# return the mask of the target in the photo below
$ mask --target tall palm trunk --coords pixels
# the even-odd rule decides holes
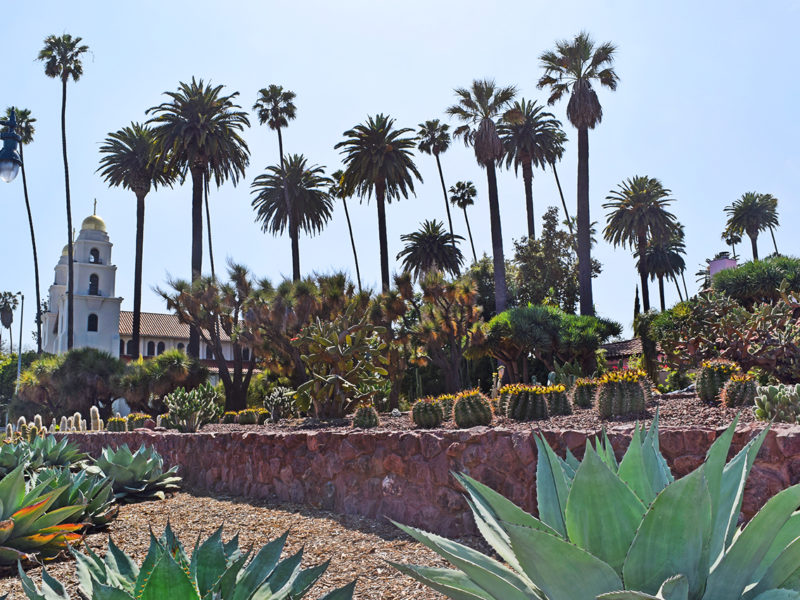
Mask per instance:
[[[379,182],[375,187],[377,204],[379,236],[381,274],[382,290],[384,293],[389,291],[390,287],[390,277],[388,257],[388,246],[385,207],[385,186],[384,182]]]
[[[33,256],[35,281],[36,301],[37,351],[38,355],[42,353],[41,316],[41,305],[39,276],[38,259],[34,227],[29,199],[26,176],[23,149],[23,144],[19,144],[19,149],[20,157],[22,164],[22,175],[24,196],[30,230]]]
[[[293,277],[293,281],[299,281],[301,277],[300,270],[299,243],[299,229],[291,212],[290,217],[289,230],[291,241],[292,267]]]
[[[342,198],[348,226],[354,258],[358,287],[360,293],[362,290],[362,286],[361,282],[359,265],[352,227],[347,206],[346,199]]]
[[[533,177],[532,164],[530,160],[526,158],[523,162],[522,167],[523,180],[524,184],[526,208],[528,235],[529,239],[535,239],[535,233],[534,210],[533,200],[532,181]]]
[[[664,279],[663,275],[658,275],[659,292],[660,306],[661,312],[665,312],[665,296],[664,283]]]
[[[214,257],[213,251],[211,223],[209,203],[209,183],[207,178],[204,174],[204,195],[208,242],[209,256],[212,279],[216,281]]]
[[[74,291],[74,287],[73,242],[72,238],[73,232],[72,223],[70,189],[66,136],[66,110],[67,88],[67,79],[62,78],[62,105],[61,116],[62,146],[65,180],[66,208],[68,236],[68,270],[67,293],[67,350],[72,349],[74,340],[74,305],[73,301]]]
[[[591,240],[590,225],[589,182],[589,152],[588,129],[584,127],[578,130],[578,164],[577,197],[578,261],[579,273],[580,311],[581,315],[594,316],[594,309],[592,293]],[[646,292],[643,297],[647,298]]]
[[[677,291],[679,296],[679,299],[682,303],[684,300],[683,295],[681,291],[680,286],[678,282],[677,278],[673,273],[672,278],[676,286]]]
[[[279,149],[280,163],[282,169],[284,166],[284,157],[282,139],[281,129],[279,126],[277,129],[278,140],[279,142]]]
[[[555,162],[551,162],[550,164],[556,181],[563,209],[564,209],[566,221],[571,235],[574,235],[572,223],[567,206],[565,200],[563,192],[558,175],[556,167]]]
[[[195,164],[191,169],[192,183],[192,209],[191,213],[192,227],[192,240],[191,261],[192,283],[200,278],[202,270],[202,257],[203,241],[202,237],[203,209],[204,166]],[[199,358],[200,337],[196,327],[190,325],[190,337],[187,352],[190,357]]]
[[[133,309],[132,338],[134,350],[133,358],[138,359],[140,355],[141,302],[142,296],[142,277],[143,255],[143,237],[145,213],[145,202],[146,192],[138,191],[136,195],[137,202],[136,221],[135,260]]]
[[[456,241],[454,235],[454,231],[449,204],[445,182],[443,177],[443,173],[440,161],[439,154],[435,154],[436,161],[444,198],[447,216],[453,247],[456,248]]]
[[[495,310],[498,315],[507,308],[507,292],[500,215],[495,163],[491,161],[485,165],[487,172],[492,243],[495,287]]]
[[[638,268],[642,290],[642,297],[643,309],[646,314],[650,309],[650,304],[648,278],[648,274],[645,259],[646,246],[647,246],[646,234],[640,233],[637,237],[637,250],[639,258],[638,263]]]
[[[685,269],[684,269],[682,270],[681,271],[681,277],[684,289],[684,292],[686,300],[690,299],[689,298],[688,289],[686,284],[685,275],[684,273]]]
[[[477,258],[475,248],[468,217],[466,207],[463,208],[463,209],[471,247],[473,255],[474,262],[477,263]]]
[[[757,233],[753,235],[754,234],[747,233],[750,238],[753,258],[754,262],[759,260],[757,244]]]
[[[775,254],[778,255],[778,250],[775,237],[774,234],[774,228],[770,227],[769,229],[773,243]]]

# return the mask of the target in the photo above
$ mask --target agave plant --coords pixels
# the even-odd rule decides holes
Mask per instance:
[[[88,459],[88,456],[80,451],[79,447],[65,438],[58,440],[54,436],[50,435],[46,437],[38,437],[29,443],[30,455],[31,464],[32,468],[51,467],[56,467],[71,468]]]
[[[15,443],[9,441],[0,444],[0,475],[6,475],[22,464],[30,465],[31,461],[31,455],[29,443],[19,441]]]
[[[43,493],[49,491],[60,490],[51,507],[53,509],[65,506],[84,505],[83,511],[73,517],[77,521],[89,524],[93,528],[101,528],[107,525],[117,516],[119,509],[113,494],[112,481],[108,478],[96,475],[90,475],[85,471],[72,472],[65,469],[45,469],[35,474],[29,482],[29,486]]]
[[[489,488],[463,475],[458,476],[481,533],[506,564],[450,540],[402,525],[403,530],[450,561],[457,570],[395,564],[396,568],[453,599],[510,600],[800,600],[800,511],[800,484],[774,495],[745,527],[737,527],[746,480],[767,430],[748,443],[730,462],[725,463],[738,418],[712,445],[703,464],[687,476],[674,481],[658,449],[657,426],[645,433],[637,427],[623,459],[617,464],[607,440],[588,445],[581,463],[569,454],[563,460],[538,436],[537,489],[539,518],[535,518]]]
[[[18,560],[35,556],[42,558],[51,558],[67,548],[68,544],[79,541],[82,536],[76,532],[83,528],[83,523],[75,522],[85,508],[83,504],[62,506],[51,509],[64,488],[57,488],[45,493],[36,488],[26,491],[25,478],[25,465],[23,463],[0,480],[0,564],[12,564]]]
[[[77,562],[77,577],[81,594],[86,598],[117,600],[162,600],[169,597],[179,600],[296,600],[304,597],[326,570],[330,561],[307,569],[300,569],[303,550],[280,561],[288,532],[263,547],[251,557],[252,551],[240,551],[237,536],[225,544],[222,538],[222,527],[203,542],[198,541],[190,558],[168,524],[162,536],[158,540],[151,533],[149,550],[141,567],[110,540],[105,559],[101,559],[86,546],[87,555],[72,549]],[[70,600],[63,586],[42,570],[42,589],[38,588],[20,567],[19,574],[24,591],[30,600]],[[351,600],[356,582],[351,583],[325,595],[319,600]]]
[[[164,471],[162,457],[151,447],[143,445],[133,454],[125,443],[116,450],[104,448],[94,467],[87,470],[94,474],[101,473],[112,480],[115,498],[122,502],[130,502],[142,500],[164,499],[166,493],[178,491],[181,478],[176,475],[178,467],[176,466]]]

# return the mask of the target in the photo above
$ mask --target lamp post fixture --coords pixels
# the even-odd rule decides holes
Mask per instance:
[[[0,134],[0,138],[3,144],[0,150],[0,179],[5,182],[8,183],[15,179],[22,165],[22,161],[17,149],[22,137],[15,132],[17,123],[14,109],[12,108],[9,120],[0,120],[0,126],[3,126],[3,130]]]
[[[18,390],[20,381],[21,371],[22,343],[22,338],[24,314],[24,295],[21,290],[16,294],[19,295],[21,299],[19,326],[20,330],[19,334],[18,357],[17,373],[17,377],[15,389],[15,395]]]

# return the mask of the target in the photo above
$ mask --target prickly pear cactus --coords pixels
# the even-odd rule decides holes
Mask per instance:
[[[238,423],[241,425],[254,425],[258,423],[258,414],[255,410],[251,409],[246,409],[238,412]]]
[[[373,428],[379,426],[379,419],[378,414],[374,407],[370,405],[366,405],[358,408],[355,413],[353,420],[353,426],[358,428],[367,429]]]
[[[697,392],[699,396],[703,401],[710,402],[718,401],[721,392],[725,384],[733,375],[741,372],[740,368],[737,364],[727,360],[721,359],[714,359],[703,363],[700,371],[697,377],[696,384]]]
[[[605,418],[642,412],[645,410],[646,400],[643,384],[646,378],[645,372],[640,370],[630,370],[626,369],[607,372],[598,381],[597,408],[600,417]]]
[[[757,385],[753,376],[748,374],[735,374],[731,378],[725,385],[720,396],[721,402],[728,407],[734,407],[750,405],[754,404],[757,391]]]
[[[460,428],[467,428],[477,426],[486,426],[491,424],[492,418],[492,408],[489,400],[481,393],[477,389],[460,393],[457,397],[453,409],[453,414],[456,425]]]
[[[444,420],[447,421],[453,419],[453,409],[456,398],[455,394],[444,394],[436,397],[436,402],[441,406]]]
[[[565,386],[561,384],[547,386],[544,391],[547,401],[548,411],[550,415],[567,415],[572,414],[572,410],[566,390]]]
[[[519,384],[508,386],[507,395],[508,397],[506,411],[506,416],[511,419],[525,422],[544,419],[548,418],[549,413],[547,403],[547,399],[544,387]]]
[[[589,378],[582,378],[576,380],[575,384],[572,390],[572,400],[574,405],[580,408],[589,408],[593,406],[597,388],[597,384],[596,380]]]
[[[800,423],[800,384],[792,385],[781,384],[779,385],[761,386],[757,387],[754,412],[757,419],[790,423]]]
[[[412,421],[419,427],[427,429],[434,428],[440,426],[444,418],[442,407],[437,401],[430,399],[421,399],[414,404],[412,408]]]

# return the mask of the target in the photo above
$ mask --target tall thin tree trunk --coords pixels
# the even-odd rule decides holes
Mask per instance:
[[[292,267],[293,277],[293,281],[299,281],[301,278],[299,248],[299,230],[290,213],[290,219],[289,230],[291,241]]]
[[[755,235],[750,235],[748,234],[750,238],[753,258],[754,262],[759,260],[757,244],[757,234]]]
[[[279,142],[279,148],[280,162],[282,169],[284,166],[284,157],[282,139],[281,129],[279,126],[277,129],[278,140]]]
[[[677,278],[673,273],[672,278],[676,286],[677,291],[679,296],[679,299],[682,303],[684,300],[683,295],[681,291],[680,286],[678,282]]]
[[[685,275],[684,273],[685,269],[681,271],[681,277],[684,289],[684,292],[686,300],[690,299],[689,298],[688,290],[685,279]]]
[[[777,255],[779,254],[774,233],[774,228],[770,227],[769,229],[773,243],[775,254]]]
[[[477,258],[475,248],[468,217],[466,207],[463,208],[463,209],[471,247],[473,255],[474,262],[477,263]]]
[[[209,202],[209,182],[206,175],[204,175],[204,194],[206,218],[209,256],[212,279],[216,281],[215,267],[213,251],[210,213]]]
[[[498,315],[507,308],[507,293],[500,213],[495,165],[493,161],[485,165],[487,172],[491,231],[493,256],[495,291],[495,310]]]
[[[445,182],[443,177],[443,173],[440,161],[439,154],[434,154],[436,161],[441,185],[443,193],[451,238],[454,249],[457,247],[454,235],[454,231],[449,204]]]
[[[74,292],[74,264],[73,239],[70,190],[66,135],[66,114],[67,80],[62,78],[62,107],[61,114],[62,146],[65,180],[66,206],[68,237],[68,270],[67,293],[67,349],[72,350],[74,339],[74,304],[73,300]]]
[[[140,355],[141,302],[142,296],[143,237],[145,214],[145,201],[146,193],[137,192],[136,197],[137,201],[136,220],[135,258],[134,281],[133,314],[132,333],[132,339],[134,350],[133,358],[138,359]]]
[[[594,316],[594,309],[592,293],[591,240],[590,225],[589,180],[589,153],[588,128],[579,128],[578,135],[578,169],[577,192],[578,263],[579,269],[580,309],[581,315]]]
[[[647,242],[645,234],[639,234],[637,237],[637,249],[639,257],[638,266],[642,291],[642,297],[643,309],[646,314],[650,309],[650,300],[649,293],[648,274],[645,259],[645,254]]]
[[[352,227],[349,215],[348,206],[347,208],[346,198],[343,197],[342,199],[347,221],[351,242],[353,252],[359,292],[361,292],[362,288],[359,265],[358,260]]]
[[[565,200],[562,188],[560,182],[555,164],[555,162],[550,163],[557,185],[563,209],[564,209],[567,225],[569,229],[571,235],[574,235],[572,223]]]
[[[376,195],[378,215],[379,238],[382,292],[388,292],[390,288],[390,277],[388,255],[388,250],[387,229],[385,207],[385,187],[382,181],[376,185]]]
[[[193,283],[201,277],[202,269],[202,257],[203,241],[202,237],[203,211],[203,198],[204,176],[205,167],[201,165],[196,165],[191,168],[192,184],[192,208],[191,212],[192,230],[191,273]],[[190,325],[190,336],[187,353],[190,357],[199,358],[200,342],[199,332],[196,327]]]
[[[664,280],[663,275],[658,276],[659,291],[660,307],[662,313],[666,310],[665,305],[665,299]]]
[[[528,236],[529,239],[535,239],[535,230],[534,209],[533,200],[532,181],[533,177],[531,160],[526,159],[522,165],[522,172],[524,185],[526,209]]]
[[[23,151],[23,144],[19,144],[19,149],[20,157],[22,164],[22,175],[24,196],[29,224],[31,238],[34,266],[36,301],[36,314],[35,314],[37,330],[37,353],[41,355],[42,351],[41,316],[41,304],[38,259],[34,227],[29,199]]]
[[[9,325],[8,329],[9,335],[9,354],[13,354],[13,334],[11,326]]]

